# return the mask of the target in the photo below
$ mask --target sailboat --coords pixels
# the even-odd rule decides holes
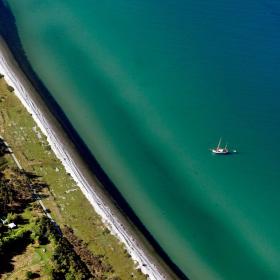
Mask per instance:
[[[226,155],[230,153],[227,147],[227,143],[223,149],[221,146],[221,144],[222,138],[220,138],[219,142],[217,147],[212,149],[211,150],[213,154]]]

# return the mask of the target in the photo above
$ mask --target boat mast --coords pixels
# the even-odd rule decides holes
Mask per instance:
[[[222,138],[220,138],[217,148],[218,150],[220,147]]]

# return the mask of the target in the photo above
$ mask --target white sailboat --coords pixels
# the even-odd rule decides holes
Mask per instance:
[[[227,143],[223,149],[221,146],[222,138],[220,138],[219,142],[217,147],[212,149],[211,150],[213,154],[224,155],[229,154],[229,151],[227,147]]]

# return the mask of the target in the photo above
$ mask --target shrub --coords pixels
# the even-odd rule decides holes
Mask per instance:
[[[7,88],[9,92],[13,92],[14,90],[14,88],[12,86],[8,85]]]
[[[26,277],[26,279],[33,279],[33,273],[31,271],[27,271],[25,275]]]
[[[40,245],[44,245],[49,243],[49,238],[50,232],[49,225],[49,221],[47,217],[43,216],[40,220],[38,220],[35,227],[34,228],[35,237],[38,238],[38,241]]]
[[[17,218],[17,215],[14,213],[8,213],[7,218],[6,218],[8,223],[14,222]]]

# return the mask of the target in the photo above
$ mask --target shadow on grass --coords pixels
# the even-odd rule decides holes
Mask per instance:
[[[17,225],[25,225],[29,223],[29,220],[25,218],[24,219],[21,215],[17,215],[16,219],[12,221]]]
[[[35,272],[30,272],[26,275],[28,275],[28,279],[39,279],[40,278],[40,274]]]
[[[29,231],[20,238],[7,243],[0,247],[0,279],[3,274],[8,273],[13,271],[14,267],[13,261],[13,257],[24,253],[25,252],[27,247],[32,241],[30,237],[31,232]]]

